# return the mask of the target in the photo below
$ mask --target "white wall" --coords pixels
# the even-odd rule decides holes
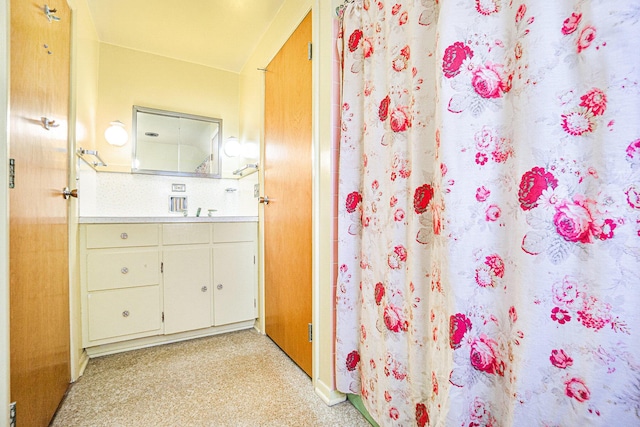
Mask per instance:
[[[223,142],[228,136],[238,136],[239,130],[239,74],[103,43],[100,43],[100,51],[96,127],[96,146],[101,156],[109,166],[106,170],[117,171],[129,171],[131,164],[131,152],[132,106],[134,105],[222,119]],[[130,135],[130,142],[123,147],[111,147],[104,139],[103,134],[110,122],[118,119],[123,122]],[[223,158],[222,172],[224,176],[232,176],[231,172],[239,167],[236,159]]]
[[[69,188],[76,188],[78,174],[77,167],[76,148],[95,149],[95,126],[98,84],[99,44],[97,33],[92,22],[86,0],[67,0],[72,10],[70,82],[69,137],[70,142],[69,157]],[[70,319],[70,356],[71,380],[75,381],[79,376],[83,366],[88,360],[82,346],[80,299],[78,236],[77,224],[80,200],[71,198],[69,202],[69,275]]]
[[[121,120],[130,134],[132,127],[132,106],[136,105],[222,119],[223,140],[239,134],[239,74],[107,44],[99,43],[99,61],[95,113],[95,139],[93,148],[97,149],[102,159],[108,164],[107,168],[98,167],[97,173],[85,168],[79,176],[78,186],[80,197],[80,217],[91,216],[168,216],[168,198],[171,193],[171,183],[187,183],[187,195],[189,199],[189,215],[195,215],[196,209],[218,209],[217,216],[257,216],[257,203],[253,196],[253,184],[257,182],[257,176],[237,179],[212,179],[138,175],[129,174],[132,151],[131,139],[124,147],[115,147],[108,145],[102,136],[110,121]],[[233,171],[247,162],[241,158],[228,158],[222,154],[222,177],[233,177]],[[226,192],[226,188],[237,188],[235,193]]]

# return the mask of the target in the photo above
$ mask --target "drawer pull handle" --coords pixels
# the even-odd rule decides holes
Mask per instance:
[[[122,275],[123,274],[127,274],[129,271],[127,267],[123,267],[121,270]]]
[[[126,318],[127,317],[129,316],[130,312],[127,310],[126,310],[122,312],[122,316]]]
[[[126,239],[128,238],[128,234],[126,233],[121,233],[120,237],[122,238],[120,239]]]
[[[207,292],[208,289],[207,286],[202,286],[201,291],[203,292]]]
[[[222,284],[218,284],[217,287],[218,291],[219,290],[223,289],[223,285]]]

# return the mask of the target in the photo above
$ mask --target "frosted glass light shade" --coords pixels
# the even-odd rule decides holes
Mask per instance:
[[[224,152],[227,157],[237,157],[240,153],[240,148],[241,150],[240,144],[237,138],[233,137],[229,137],[225,143],[224,146]]]
[[[123,123],[119,121],[114,121],[110,123],[110,125],[105,132],[105,138],[109,144],[120,147],[125,145],[128,140],[128,134],[124,127]]]

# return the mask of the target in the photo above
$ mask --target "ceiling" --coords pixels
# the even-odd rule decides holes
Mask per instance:
[[[101,42],[234,72],[240,72],[278,12],[285,0],[106,0],[87,0],[94,24]]]

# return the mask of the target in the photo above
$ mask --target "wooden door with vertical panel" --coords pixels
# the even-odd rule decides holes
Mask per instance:
[[[311,377],[312,371],[312,348],[307,329],[312,321],[312,230],[311,226],[312,208],[312,71],[308,45],[311,41],[311,14],[310,12],[267,67],[265,79],[265,137],[264,160],[264,194],[271,201],[264,206],[265,272],[265,326],[267,335],[296,363]]]
[[[48,425],[70,383],[70,354],[68,261],[68,203],[61,194],[68,181],[68,145],[67,129],[69,94],[70,27],[71,13],[65,0],[47,0],[50,16],[46,16],[44,3],[20,0],[12,0],[10,5],[11,45],[10,68],[10,158],[15,160],[15,186],[9,192],[10,237],[10,385],[11,400],[16,402],[18,427],[40,427]]]

